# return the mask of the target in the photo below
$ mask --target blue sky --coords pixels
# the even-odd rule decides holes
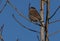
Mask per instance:
[[[26,29],[21,26],[13,19],[12,15],[13,13],[16,17],[18,21],[19,19],[19,23],[20,21],[21,23],[29,28],[33,29],[34,30],[40,31],[40,27],[33,24],[28,21],[22,17],[18,15],[16,11],[8,4],[7,5],[3,11],[0,15],[0,25],[1,27],[4,23],[3,35],[3,39],[6,41],[16,41],[17,37],[19,40],[20,41],[38,41],[37,36],[35,36],[40,34],[33,32],[32,32]],[[31,6],[35,7],[38,11],[39,13],[40,11],[40,0],[32,0],[34,1],[30,0],[10,0],[10,1],[13,5],[17,7],[20,12],[27,17],[28,17],[28,8],[30,2],[31,4]],[[60,0],[50,0],[50,17],[56,9],[60,4]],[[58,30],[60,30],[59,26],[60,28],[60,22],[56,22],[58,23],[50,24],[49,25],[49,29],[48,27],[49,33],[49,34]],[[60,39],[60,33],[58,33],[58,34],[50,36],[49,39],[51,41],[59,41]],[[59,15],[60,11],[60,9],[56,14],[50,21],[54,21],[55,20],[60,19],[60,13]],[[0,11],[2,7],[6,2],[6,0],[1,0],[2,2],[0,6]]]

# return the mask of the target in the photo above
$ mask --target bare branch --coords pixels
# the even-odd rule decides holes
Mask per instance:
[[[16,12],[21,16],[27,20],[30,21],[30,20],[21,13],[20,13],[16,7],[8,0],[7,0],[8,4],[14,9],[15,9]]]
[[[49,33],[49,37],[58,33],[60,33],[60,30],[58,30],[54,32],[50,34]]]
[[[38,34],[37,37],[38,41],[40,41]]]
[[[4,41],[2,36],[2,32],[3,30],[4,24],[3,24],[0,29],[0,40],[3,41]]]
[[[20,12],[18,10],[16,7],[17,6],[15,6],[8,0],[7,1],[8,3],[18,14],[27,20],[30,21],[27,17],[26,17]]]
[[[2,35],[4,24],[3,24],[0,29],[1,34],[0,32],[1,36]]]
[[[48,19],[50,16],[50,0],[46,0],[46,17],[45,28],[45,41],[49,41],[48,34],[48,27],[49,19]]]
[[[30,11],[30,7],[31,3],[29,3],[28,11],[29,9]]]
[[[4,23],[1,27],[2,30],[4,26]]]
[[[42,26],[40,28],[40,33],[41,31],[40,36],[40,41],[45,41],[45,37],[44,32],[45,34],[44,27],[44,1],[46,0],[40,0],[40,14],[41,18],[40,23]]]
[[[1,14],[2,12],[3,11],[7,4],[7,2],[6,2],[0,11]]]
[[[28,28],[18,21],[14,15],[15,14],[12,15],[16,22],[24,28],[30,31],[31,31],[35,32],[40,33],[39,31],[33,30],[29,28]]]
[[[60,6],[58,6],[58,7],[53,14],[49,19],[53,18],[53,17],[57,12],[59,10]]]
[[[56,23],[56,22],[60,22],[60,20],[54,20],[56,21],[49,22],[49,24]]]

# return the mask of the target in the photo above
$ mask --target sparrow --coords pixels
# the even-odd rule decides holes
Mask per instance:
[[[41,19],[41,17],[35,7],[30,7],[29,12],[29,18],[31,22],[39,22]]]

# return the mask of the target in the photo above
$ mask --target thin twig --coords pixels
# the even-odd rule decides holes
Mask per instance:
[[[4,26],[4,23],[1,27],[2,30]]]
[[[0,32],[1,36],[2,35],[4,24],[3,24],[0,29],[1,34]]]
[[[1,14],[2,12],[5,8],[7,4],[7,2],[6,2],[0,11]]]
[[[16,7],[17,6],[15,6],[8,0],[7,0],[8,4],[14,9],[15,9],[16,12],[21,16],[27,20],[30,21],[30,20],[21,13],[20,13]]]
[[[30,31],[31,31],[35,32],[40,33],[39,31],[33,30],[29,28],[28,28],[18,21],[14,15],[15,14],[12,15],[16,22],[24,28]]]
[[[49,37],[58,33],[60,33],[60,30],[58,30],[48,35]]]
[[[2,33],[4,25],[4,24],[1,26],[0,33],[1,31],[0,36],[0,40],[3,41],[4,41],[3,36],[2,38]]]
[[[60,20],[54,20],[56,21],[49,22],[49,24],[56,23],[56,22],[60,22]]]
[[[59,5],[58,7],[53,14],[49,19],[50,19],[56,14],[60,7]]]
[[[38,34],[37,37],[38,41],[40,41]]]

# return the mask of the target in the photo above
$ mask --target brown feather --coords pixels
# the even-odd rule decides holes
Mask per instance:
[[[35,22],[36,20],[36,22],[40,20],[41,20],[41,18],[37,10],[36,9],[32,9],[32,8],[29,10],[29,14],[30,20]]]

